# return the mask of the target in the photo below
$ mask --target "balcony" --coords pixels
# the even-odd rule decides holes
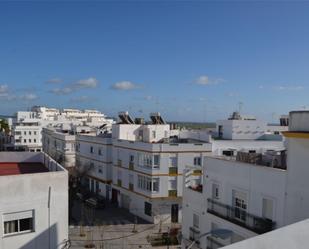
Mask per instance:
[[[171,197],[177,197],[177,190],[168,190],[168,196]]]
[[[271,231],[275,228],[275,224],[276,223],[271,220],[256,216],[257,215],[250,214],[238,208],[233,207],[216,201],[212,199],[208,199],[208,205],[207,212],[214,215],[240,226],[252,231],[258,234],[262,234]]]
[[[134,191],[134,184],[133,183],[129,183],[129,189],[130,191]]]
[[[122,180],[118,179],[117,182],[117,186],[122,187]]]
[[[170,175],[174,175],[178,173],[178,168],[176,167],[169,167],[169,173]]]
[[[129,170],[134,170],[134,162],[129,162]]]
[[[208,236],[207,239],[207,249],[217,249],[225,246],[226,245],[222,244],[215,239],[214,237],[210,236]]]

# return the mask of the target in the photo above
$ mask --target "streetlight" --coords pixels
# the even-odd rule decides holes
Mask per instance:
[[[232,236],[233,232],[233,231],[226,229],[215,229],[203,234],[198,237],[198,240],[205,236],[210,235],[212,235],[219,238],[224,240]],[[196,242],[196,240],[194,240],[187,248],[187,249],[191,249],[193,247]]]

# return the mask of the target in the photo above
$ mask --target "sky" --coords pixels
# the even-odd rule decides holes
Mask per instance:
[[[148,1],[55,1],[28,2],[26,1],[0,2],[0,114],[12,114],[19,110],[27,110],[34,105],[64,108],[98,109],[109,116],[116,116],[119,111],[128,111],[134,116],[148,117],[150,112],[160,112],[167,121],[181,121],[210,122],[227,117],[231,112],[239,110],[244,114],[254,115],[270,122],[276,122],[279,116],[293,110],[309,108],[309,2],[303,1],[173,1]]]

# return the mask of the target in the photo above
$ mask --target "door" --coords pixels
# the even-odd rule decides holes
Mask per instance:
[[[238,191],[233,190],[233,200],[234,214],[234,218],[240,221],[245,222],[246,222],[247,206],[246,193]]]
[[[178,204],[172,204],[171,207],[171,222],[174,223],[178,223],[178,217],[179,209]]]
[[[112,189],[112,198],[111,202],[117,204],[118,204],[118,190],[116,189]]]

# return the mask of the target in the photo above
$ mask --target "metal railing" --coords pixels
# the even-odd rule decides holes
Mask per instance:
[[[169,174],[177,174],[178,172],[178,168],[176,167],[169,167]]]
[[[129,162],[129,168],[130,170],[134,170],[134,162]]]
[[[117,184],[120,188],[122,185],[122,180],[118,179],[117,182]]]
[[[271,231],[275,228],[275,224],[272,220],[256,216],[257,215],[250,214],[243,210],[239,208],[230,206],[219,202],[212,199],[208,199],[208,203],[207,212],[229,221],[240,226],[241,226],[258,234],[262,234]]]
[[[134,191],[134,184],[133,183],[129,183],[129,190]]]
[[[224,245],[219,242],[214,238],[212,236],[208,236],[207,239],[207,249],[216,249],[226,246]]]
[[[168,196],[171,197],[177,197],[177,190],[169,190],[168,192]]]

